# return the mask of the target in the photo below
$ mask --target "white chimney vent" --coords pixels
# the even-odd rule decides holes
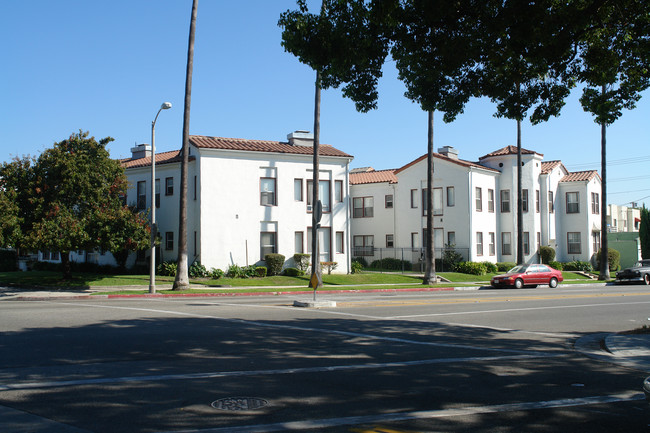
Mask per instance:
[[[443,147],[438,149],[438,153],[451,159],[455,159],[458,160],[458,150],[451,146],[445,146]]]
[[[297,146],[302,146],[313,147],[314,143],[314,138],[313,134],[309,131],[301,130],[296,131],[286,135],[290,145]]]
[[[147,157],[151,157],[151,145],[147,144],[141,144],[131,148],[132,155],[132,159],[139,159]]]

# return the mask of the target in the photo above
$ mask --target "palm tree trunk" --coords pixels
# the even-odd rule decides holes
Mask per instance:
[[[601,194],[602,198],[601,205],[601,247],[599,280],[610,280],[608,253],[607,224],[606,214],[607,208],[606,179],[606,125],[603,121],[601,125]],[[606,86],[603,85],[601,93],[606,94]]]
[[[188,51],[186,75],[185,98],[183,128],[183,143],[181,152],[182,160],[181,164],[180,207],[179,213],[178,266],[175,280],[173,286],[173,290],[183,290],[189,288],[188,263],[187,232],[187,196],[188,174],[189,138],[190,111],[194,46],[196,21],[198,4],[198,0],[193,0],[188,47]]]
[[[435,257],[433,211],[433,186],[434,168],[433,153],[434,111],[428,111],[428,129],[427,144],[428,148],[427,159],[427,192],[426,197],[427,205],[426,224],[427,228],[426,237],[425,262],[425,274],[423,280],[423,284],[427,285],[436,283]]]

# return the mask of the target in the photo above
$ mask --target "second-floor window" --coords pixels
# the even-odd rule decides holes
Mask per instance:
[[[319,189],[318,193],[322,206],[322,212],[330,212],[330,180],[319,180]],[[312,211],[313,189],[313,180],[307,180],[307,210],[311,212]]]
[[[160,206],[160,179],[156,179],[155,182],[155,204],[156,208],[159,208]]]
[[[592,214],[599,214],[600,212],[599,194],[592,191],[591,196]]]
[[[554,213],[554,195],[553,191],[549,191],[548,194],[548,212],[550,213]]]
[[[447,207],[451,207],[455,206],[455,188],[452,186],[448,187],[447,188]]]
[[[567,192],[566,195],[566,213],[578,213],[580,212],[579,205],[579,193],[577,192]]]
[[[411,189],[410,192],[410,202],[411,208],[417,208],[417,189]]]
[[[443,215],[443,205],[442,188],[433,188],[433,208],[434,212],[433,215]],[[428,207],[428,199],[427,195],[428,189],[422,189],[422,207],[423,211],[422,214],[424,217],[427,213]]]
[[[260,204],[263,206],[276,206],[276,178],[260,178]]]
[[[482,210],[482,188],[476,186],[475,191],[476,197],[475,199],[476,211],[481,212]]]
[[[168,196],[173,195],[174,190],[173,177],[167,177],[165,180],[165,195]]]
[[[303,201],[303,180],[299,178],[295,178],[297,179],[294,179],[294,201]]]
[[[529,209],[528,204],[529,200],[528,193],[528,189],[522,189],[521,194],[522,192],[521,198],[522,196],[522,211],[524,212],[528,212]]]
[[[540,213],[540,192],[539,190],[535,190],[535,202],[536,212],[539,213]]]
[[[494,194],[494,190],[492,189],[488,189],[488,212],[494,212],[495,210]]]
[[[501,189],[500,194],[501,212],[504,213],[510,212],[510,190],[502,190]]]
[[[138,182],[137,183],[137,208],[138,210],[142,210],[146,209],[146,181],[140,181]]]
[[[374,217],[374,201],[373,197],[354,197],[353,200],[353,218]]]

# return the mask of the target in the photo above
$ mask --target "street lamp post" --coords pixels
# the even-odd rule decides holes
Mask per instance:
[[[159,114],[163,110],[171,108],[172,104],[169,102],[164,102],[161,106],[152,122],[151,137],[151,218],[151,244],[150,267],[150,276],[149,293],[156,293],[155,282],[155,243],[157,231],[156,221],[155,212],[156,214],[155,193],[156,195],[155,186],[155,124]]]

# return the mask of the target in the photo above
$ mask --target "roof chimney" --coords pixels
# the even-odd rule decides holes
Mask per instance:
[[[313,134],[309,131],[301,130],[296,131],[286,135],[290,145],[297,146],[302,146],[313,147],[314,143],[314,138]]]
[[[151,145],[147,144],[139,144],[132,148],[131,149],[132,155],[132,159],[134,160],[143,158],[147,157],[151,157]]]
[[[455,159],[458,160],[458,150],[451,146],[445,146],[443,147],[438,149],[438,153],[451,159]]]

